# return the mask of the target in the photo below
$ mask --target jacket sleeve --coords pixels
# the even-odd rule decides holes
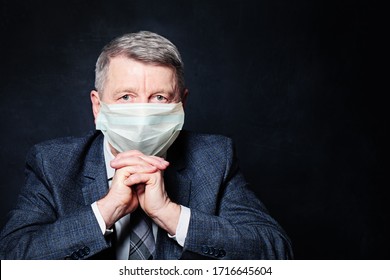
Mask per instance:
[[[16,208],[9,213],[8,221],[0,234],[0,259],[82,259],[87,258],[109,247],[109,241],[102,235],[97,221],[90,205],[85,205],[76,199],[77,194],[66,194],[61,198],[59,194],[61,191],[54,188],[48,181],[45,172],[45,165],[41,155],[36,149],[32,149],[27,158],[26,167],[26,182],[19,195]],[[58,168],[58,178],[61,178],[64,169]]]
[[[203,178],[198,185],[191,187],[197,189],[190,192],[210,194],[191,202],[191,217],[184,248],[183,258],[196,258],[195,254],[202,258],[229,259],[291,259],[293,255],[290,241],[284,231],[270,215],[262,203],[251,190],[239,170],[237,162],[234,156],[233,146],[230,139],[225,138],[224,155],[225,171],[211,171],[210,167],[207,173],[202,174]],[[216,206],[214,207],[203,206],[208,204]]]

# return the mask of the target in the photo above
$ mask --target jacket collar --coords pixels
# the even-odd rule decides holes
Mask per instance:
[[[106,194],[108,189],[108,183],[103,151],[103,135],[100,133],[95,133],[91,139],[90,145],[85,157],[85,162],[84,167],[81,178],[83,182],[82,188],[85,201],[88,205],[98,200]]]
[[[187,136],[185,131],[182,131],[179,136],[171,147],[168,151],[167,156],[167,161],[170,162],[170,166],[167,169],[164,175],[164,180],[166,189],[170,199],[177,203],[185,206],[189,205],[190,190],[191,184],[191,178],[187,168],[188,159],[186,158],[188,155],[188,151],[186,151],[186,138]]]

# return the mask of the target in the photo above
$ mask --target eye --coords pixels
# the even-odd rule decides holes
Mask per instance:
[[[165,96],[161,95],[155,95],[154,98],[157,102],[163,103],[164,102],[168,102],[168,100]]]
[[[125,96],[124,94],[121,98],[122,100],[127,101],[131,98],[130,97],[127,93]]]

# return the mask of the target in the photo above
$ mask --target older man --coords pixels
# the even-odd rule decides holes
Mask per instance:
[[[67,138],[48,141],[33,147],[27,157],[26,170],[26,184],[22,189],[15,209],[10,212],[9,219],[0,236],[0,258],[5,259],[176,259],[287,259],[293,257],[289,239],[249,187],[238,168],[230,139],[222,136],[199,134],[182,131],[184,119],[184,106],[188,92],[185,87],[183,65],[179,52],[173,44],[165,38],[154,33],[144,31],[125,35],[115,39],[103,48],[96,64],[95,90],[91,92],[92,107],[97,131],[82,138]]]

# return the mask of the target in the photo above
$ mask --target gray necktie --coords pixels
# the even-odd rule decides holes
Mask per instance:
[[[152,230],[152,222],[150,218],[146,215],[139,206],[138,209],[131,214],[130,221],[130,244],[129,259],[134,260],[144,260],[153,259],[153,254],[155,250],[155,242]]]

